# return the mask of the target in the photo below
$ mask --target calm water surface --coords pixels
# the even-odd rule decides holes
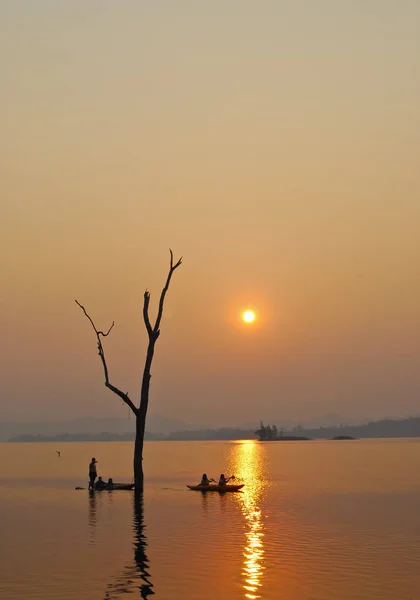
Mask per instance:
[[[145,466],[147,481],[143,499],[129,492],[91,494],[73,489],[78,485],[86,485],[89,459],[94,455],[99,462],[99,475],[121,481],[131,481],[132,443],[0,444],[0,595],[1,599],[88,600],[154,596],[159,600],[237,599],[326,600],[420,600],[420,442],[416,440],[363,440],[344,442],[293,442],[275,443],[239,442],[170,442],[146,444]],[[184,484],[197,482],[204,471],[215,478],[222,472],[235,474],[246,482],[243,493],[220,495],[189,492]],[[54,450],[62,451],[60,459]]]

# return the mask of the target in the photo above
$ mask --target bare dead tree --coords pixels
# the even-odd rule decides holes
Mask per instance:
[[[129,397],[128,393],[123,392],[109,381],[109,373],[103,346],[102,339],[109,335],[114,326],[114,321],[106,332],[98,330],[94,322],[82,304],[75,300],[76,304],[80,307],[91,324],[96,336],[99,356],[101,360],[105,377],[105,386],[122,399],[136,416],[136,431],[133,466],[135,486],[137,490],[142,490],[144,484],[143,461],[143,447],[150,388],[151,368],[156,342],[160,334],[160,326],[163,314],[165,298],[174,272],[182,263],[182,256],[175,264],[172,250],[170,250],[170,266],[165,285],[161,292],[156,320],[152,327],[149,315],[150,294],[147,289],[144,294],[143,311],[143,317],[149,340],[146,355],[141,388],[140,402],[138,408]]]

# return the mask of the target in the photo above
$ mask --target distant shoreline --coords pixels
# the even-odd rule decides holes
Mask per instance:
[[[9,443],[58,442],[117,442],[134,441],[135,437],[134,433],[118,434],[113,434],[105,432],[101,434],[75,434],[39,435],[24,434],[15,436],[6,441]],[[164,436],[149,434],[145,434],[145,441],[163,441],[165,440]]]
[[[158,437],[155,439],[148,438],[144,441],[165,442],[205,442],[212,441],[216,442],[243,441],[254,441],[259,444],[275,444],[278,442],[291,442],[352,441],[356,441],[360,439],[370,440],[389,439],[419,439],[420,436],[382,436],[371,437],[367,436],[360,438],[347,436],[307,438],[301,437],[287,436],[273,440],[259,440],[255,437],[233,438],[204,438],[184,439],[180,438],[174,439],[162,437]],[[91,443],[110,442],[134,442],[134,438],[122,436],[114,436],[104,437],[81,435],[73,438],[72,436],[28,436],[16,436],[2,443],[14,444],[21,443],[78,443],[87,442]]]
[[[343,424],[339,426],[308,428],[297,426],[292,430],[278,429],[275,438],[267,441],[292,441],[360,439],[391,438],[420,438],[420,417],[412,417],[405,419],[386,419],[371,422],[356,426]],[[227,441],[257,439],[257,434],[255,430],[243,429],[232,427],[221,428],[177,431],[165,435],[157,433],[146,432],[145,441]],[[27,433],[13,436],[7,441],[12,443],[33,442],[89,442],[134,441],[135,432],[119,433],[112,433],[104,431],[99,433],[72,433],[42,434],[36,435]]]
[[[311,438],[307,437],[297,436],[293,436],[283,435],[285,436],[274,438],[276,439],[261,439],[257,441],[264,442],[269,442],[300,441],[311,441]]]

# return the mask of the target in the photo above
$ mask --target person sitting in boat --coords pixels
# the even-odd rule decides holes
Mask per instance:
[[[233,476],[229,476],[231,477],[226,478],[224,474],[221,474],[219,480],[218,485],[221,486],[226,486],[229,481],[235,477]]]
[[[114,487],[113,479],[111,478],[109,478],[107,483],[106,486],[107,489],[113,489]]]
[[[201,481],[199,485],[202,486],[206,486],[210,485],[210,482],[214,482],[216,480],[212,479],[209,479],[207,476],[207,474],[203,474],[202,477]]]
[[[97,490],[101,490],[105,489],[106,485],[101,476],[99,476],[97,481],[95,484],[95,489]]]

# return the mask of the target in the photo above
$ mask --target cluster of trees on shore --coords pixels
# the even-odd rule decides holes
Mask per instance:
[[[269,426],[269,424],[265,425],[261,420],[259,429],[254,432],[258,437],[260,441],[271,441],[283,439],[284,440],[306,440],[310,438],[300,435],[295,434],[300,434],[303,430],[302,426],[298,426],[293,429],[293,435],[287,434],[286,435],[283,429],[278,429],[276,425]]]
[[[264,425],[263,421],[260,421],[259,429],[255,431],[255,435],[256,434],[260,440],[274,440],[278,439],[279,435],[278,429],[276,425],[271,426],[268,424]],[[280,430],[280,435],[283,435],[283,430]]]

